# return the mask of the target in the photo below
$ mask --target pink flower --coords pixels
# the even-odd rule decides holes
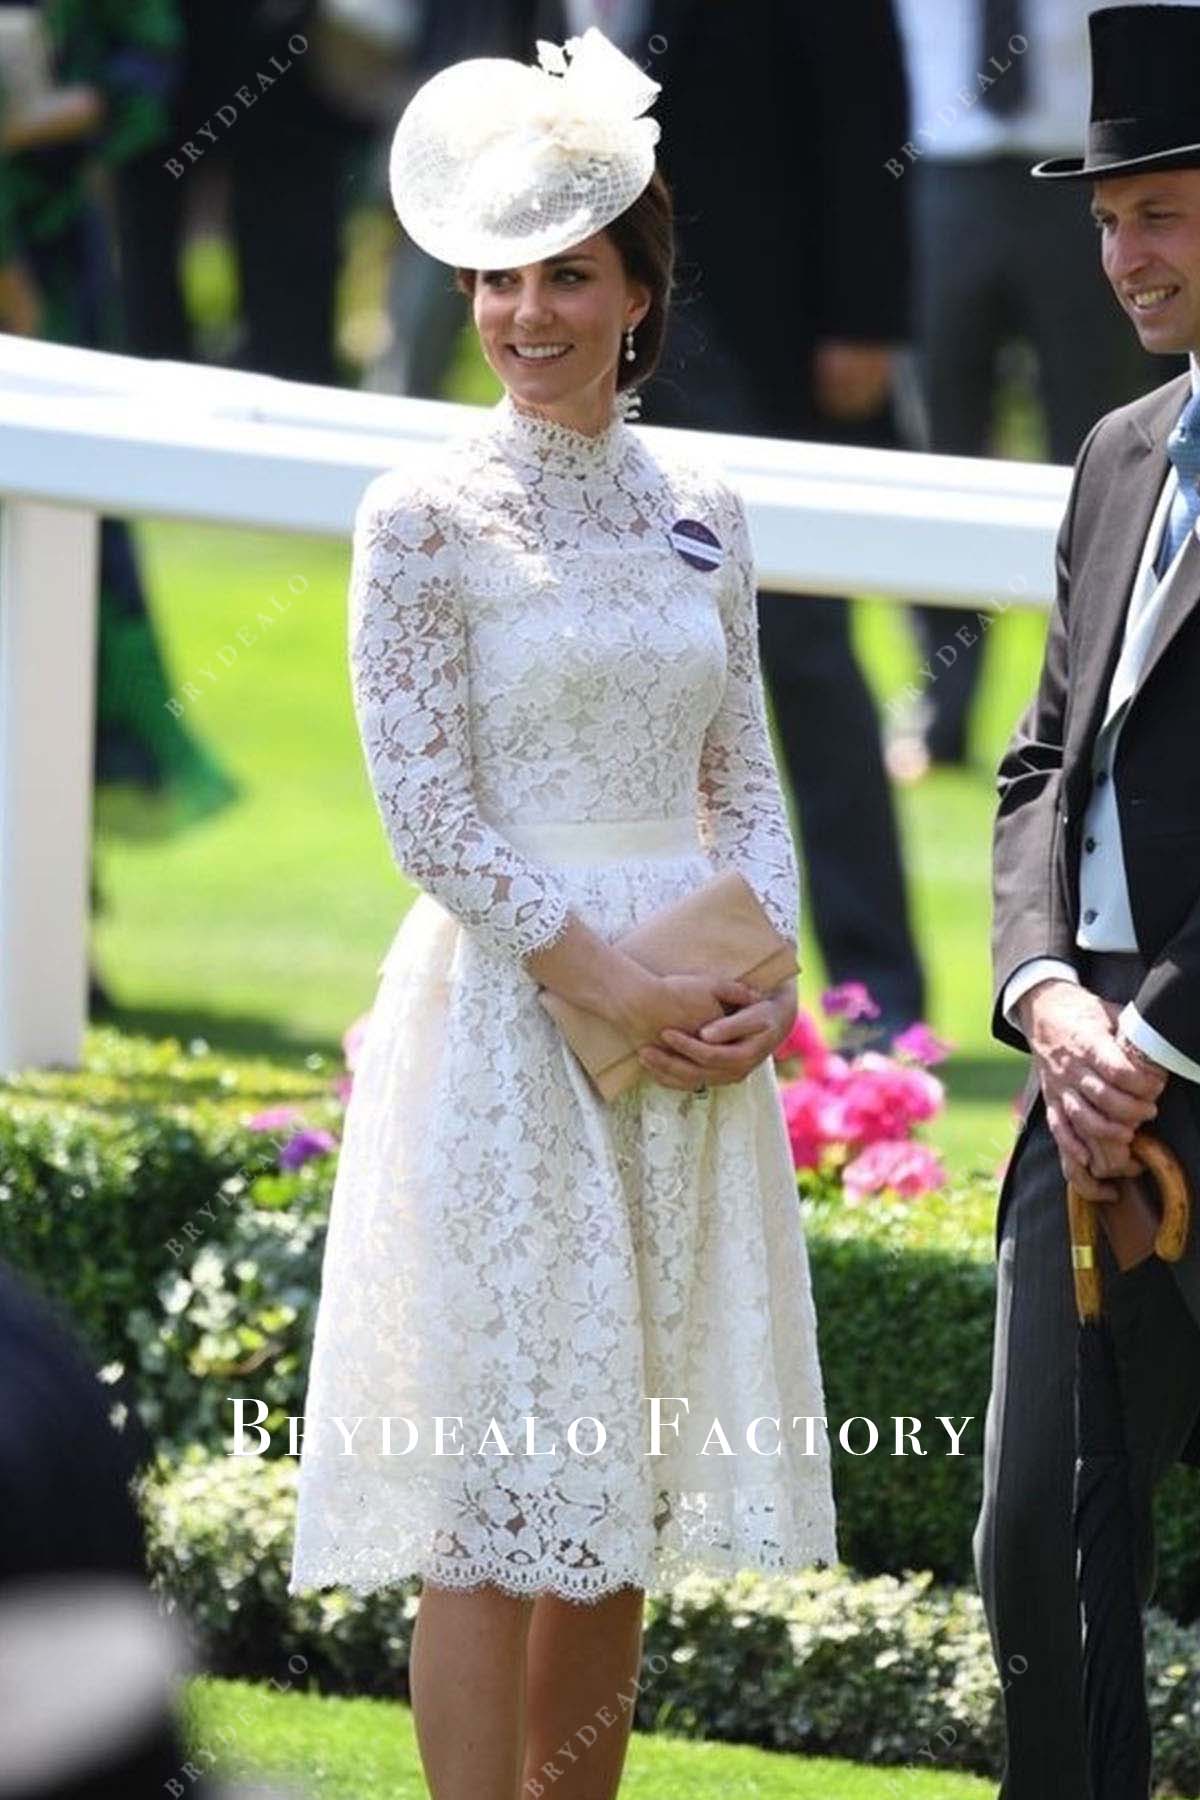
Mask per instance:
[[[341,1039],[344,1058],[347,1067],[351,1072],[355,1069],[363,1038],[371,1015],[369,1009],[348,1026]]]
[[[844,1081],[826,1096],[819,1115],[819,1126],[826,1140],[858,1145],[902,1137],[911,1126],[933,1116],[941,1107],[944,1096],[942,1084],[923,1069],[894,1062],[877,1052],[867,1052],[854,1060]]]
[[[774,1056],[777,1062],[801,1060],[806,1075],[819,1078],[824,1074],[830,1054],[817,1022],[811,1013],[801,1007],[788,1037],[775,1049]]]
[[[820,1083],[806,1076],[781,1085],[780,1093],[791,1146],[794,1169],[818,1168],[824,1141],[817,1121],[824,1095]]]
[[[826,1087],[831,1089],[841,1086],[850,1078],[854,1065],[848,1058],[837,1052],[831,1052],[827,1058],[823,1077]]]
[[[892,1052],[925,1065],[931,1065],[945,1059],[954,1048],[952,1044],[937,1037],[925,1023],[914,1022],[892,1040]]]
[[[348,1102],[353,1084],[353,1076],[348,1073],[334,1077],[331,1082],[332,1089],[339,1101],[344,1105]]]
[[[872,998],[865,984],[855,981],[849,981],[825,990],[821,998],[822,1009],[830,1016],[840,1016],[853,1020],[865,1018],[872,1019],[879,1017],[881,1010]]]
[[[926,1146],[906,1139],[884,1139],[870,1145],[844,1168],[842,1178],[846,1191],[858,1199],[887,1188],[908,1197],[935,1190],[945,1185],[946,1173],[937,1155]]]
[[[264,1132],[279,1129],[301,1120],[301,1111],[296,1105],[282,1104],[275,1107],[266,1109],[253,1116],[247,1123],[247,1129]]]

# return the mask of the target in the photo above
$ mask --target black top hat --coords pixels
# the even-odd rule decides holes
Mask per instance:
[[[1200,166],[1200,6],[1140,4],[1109,7],[1089,14],[1092,75],[1092,97],[1085,158],[1057,157],[1038,163],[1030,172],[1041,179],[1093,179],[1167,168]]]

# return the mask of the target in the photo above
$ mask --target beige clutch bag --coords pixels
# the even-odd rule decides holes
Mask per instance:
[[[726,871],[712,878],[679,901],[657,911],[619,939],[616,946],[656,974],[712,974],[745,981],[767,992],[798,972],[796,946],[774,928],[754,891],[739,871]],[[538,1000],[554,1018],[604,1100],[612,1100],[645,1073],[636,1052],[641,1047],[608,1020],[546,989],[539,989]]]

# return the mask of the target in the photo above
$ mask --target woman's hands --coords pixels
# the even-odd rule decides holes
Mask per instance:
[[[644,1045],[638,1053],[644,1072],[661,1085],[687,1091],[741,1081],[789,1035],[798,1012],[794,977],[765,994],[740,981],[719,980],[712,985],[717,1000],[738,1010],[712,1019],[694,1032],[667,1025],[659,1031],[656,1043]]]

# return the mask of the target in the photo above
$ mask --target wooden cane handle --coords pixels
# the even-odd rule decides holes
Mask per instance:
[[[1071,1252],[1077,1315],[1081,1322],[1100,1318],[1102,1300],[1098,1244],[1099,1229],[1094,1206],[1068,1181],[1067,1198]]]
[[[1159,1138],[1148,1132],[1137,1132],[1131,1141],[1130,1153],[1154,1178],[1161,1207],[1161,1221],[1155,1240],[1155,1252],[1163,1261],[1176,1262],[1183,1256],[1189,1232],[1192,1198],[1188,1176],[1176,1154]]]

